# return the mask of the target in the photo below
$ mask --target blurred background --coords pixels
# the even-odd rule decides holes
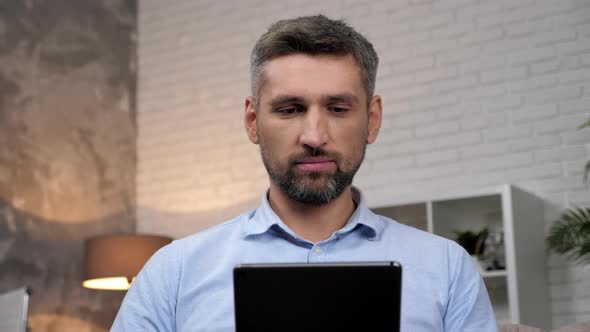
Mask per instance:
[[[380,137],[368,148],[366,159],[354,182],[364,191],[369,207],[384,207],[414,200],[425,200],[447,192],[461,193],[504,184],[516,185],[543,201],[542,216],[535,225],[544,231],[569,207],[590,206],[590,192],[583,178],[585,162],[590,158],[590,129],[577,129],[590,115],[590,0],[395,0],[373,1],[329,0],[322,1],[56,0],[0,0],[0,293],[28,284],[32,291],[29,314],[30,331],[108,331],[125,292],[85,289],[81,284],[84,277],[84,241],[93,236],[116,233],[147,233],[179,238],[223,222],[248,209],[255,208],[269,183],[256,146],[247,141],[242,124],[243,100],[249,93],[249,53],[255,41],[271,23],[279,19],[319,13],[343,19],[369,38],[380,56],[376,92],[383,97],[384,119]],[[553,326],[590,319],[590,268],[556,255],[545,255]]]

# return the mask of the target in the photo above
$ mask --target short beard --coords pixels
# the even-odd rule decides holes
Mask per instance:
[[[293,200],[305,204],[319,206],[327,204],[339,197],[352,183],[355,175],[363,161],[365,155],[366,145],[363,145],[362,152],[360,159],[355,161],[350,170],[344,171],[338,167],[334,174],[328,174],[321,172],[309,172],[300,176],[296,175],[294,169],[295,165],[295,161],[290,161],[287,172],[280,173],[280,168],[270,162],[271,158],[268,156],[263,144],[261,144],[261,151],[263,162],[271,179],[280,190]],[[306,150],[305,156],[321,156],[326,154],[322,149],[310,149]],[[305,184],[306,180],[317,181],[323,181],[326,183],[321,188],[315,189]]]

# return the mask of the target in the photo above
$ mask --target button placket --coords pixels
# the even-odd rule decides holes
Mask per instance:
[[[309,251],[308,254],[308,262],[319,262],[323,261],[323,257],[322,256],[323,252],[322,248],[318,245],[314,245]]]

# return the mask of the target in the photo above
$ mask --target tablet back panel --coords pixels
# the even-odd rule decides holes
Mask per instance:
[[[292,331],[305,332],[322,331],[399,331],[401,287],[401,266],[395,262],[374,262],[370,263],[323,263],[301,264],[262,264],[240,265],[234,269],[234,290],[236,325],[236,332]]]

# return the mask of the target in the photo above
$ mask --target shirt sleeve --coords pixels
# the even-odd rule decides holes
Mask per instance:
[[[444,318],[444,331],[462,331],[466,332],[475,331],[483,331],[498,332],[497,324],[487,291],[481,276],[472,259],[464,249],[455,243],[451,243],[449,246],[450,266],[455,266],[451,273],[448,303]]]
[[[132,284],[123,301],[110,331],[115,332],[155,331],[162,332],[176,332],[175,322],[178,285],[181,269],[181,259],[176,248],[178,244],[174,242],[157,251],[144,266]]]

